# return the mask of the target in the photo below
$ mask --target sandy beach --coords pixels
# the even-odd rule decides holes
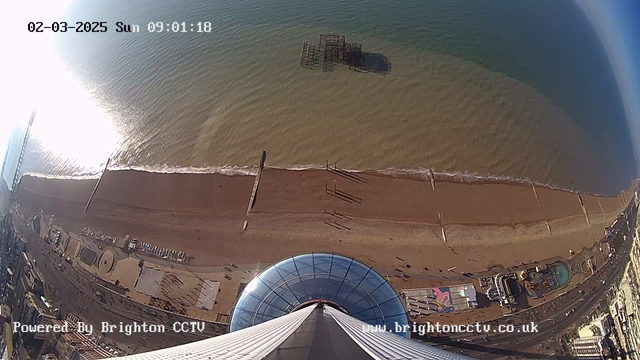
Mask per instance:
[[[457,265],[459,271],[482,271],[493,265],[510,266],[560,256],[591,246],[603,236],[603,229],[610,224],[631,199],[631,189],[614,198],[573,193],[514,183],[465,183],[446,181],[437,177],[434,184],[423,176],[392,176],[375,173],[347,174],[323,170],[294,171],[266,168],[262,173],[255,204],[247,215],[247,208],[255,177],[214,174],[164,174],[135,171],[110,171],[105,174],[88,212],[82,213],[96,180],[65,180],[24,176],[18,198],[22,208],[31,214],[41,208],[47,214],[54,214],[56,223],[77,233],[84,225],[117,236],[129,235],[147,243],[184,251],[193,257],[192,266],[210,266],[232,263],[270,263],[301,252],[329,251],[352,256],[372,266],[390,268],[409,264],[426,274]],[[441,223],[447,240],[443,241]],[[245,219],[249,225],[243,230]],[[587,214],[583,211],[580,196]]]

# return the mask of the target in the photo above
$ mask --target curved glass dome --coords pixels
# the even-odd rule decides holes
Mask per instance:
[[[371,268],[351,258],[329,253],[313,253],[291,257],[279,262],[265,270],[248,284],[241,295],[231,315],[230,331],[240,330],[287,314],[306,303],[322,300],[334,304],[351,316],[372,325],[386,325],[387,330],[395,330],[395,323],[403,327],[408,324],[408,318],[403,305],[397,294],[386,280]],[[408,333],[403,331],[397,333],[408,338]]]

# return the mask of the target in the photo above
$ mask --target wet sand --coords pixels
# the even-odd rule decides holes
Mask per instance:
[[[461,183],[436,180],[434,191],[429,180],[416,176],[395,177],[370,173],[360,174],[358,179],[323,170],[292,171],[268,168],[263,171],[255,204],[250,213],[246,213],[255,176],[229,176],[217,174],[161,174],[136,171],[115,171],[105,174],[87,215],[82,213],[96,180],[58,180],[24,177],[19,197],[22,207],[31,214],[41,207],[46,214],[55,214],[55,222],[76,233],[85,225],[112,235],[128,235],[152,244],[182,250],[194,257],[193,266],[212,266],[217,264],[271,262],[302,252],[329,251],[351,256],[378,268],[391,268],[409,263],[418,271],[426,266],[431,271],[458,265],[458,271],[482,271],[497,263],[505,266],[568,255],[570,250],[578,251],[602,238],[604,230],[631,199],[631,189],[615,198],[581,195],[592,226],[588,226],[577,194],[536,187],[537,199],[531,186],[503,183]],[[439,212],[448,241],[442,240]],[[242,230],[244,220],[248,220],[248,229]],[[552,232],[548,231],[545,221],[549,222]]]

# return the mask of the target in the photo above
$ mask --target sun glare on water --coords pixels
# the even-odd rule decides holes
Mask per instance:
[[[8,40],[7,49],[13,50],[2,58],[2,77],[5,84],[2,88],[2,98],[7,105],[2,111],[3,122],[7,125],[26,124],[33,108],[37,111],[31,134],[31,141],[37,141],[41,148],[55,157],[68,161],[88,172],[100,170],[100,166],[116,150],[121,138],[111,116],[97,102],[89,90],[60,60],[53,47],[53,36],[65,36],[46,30],[42,33],[29,33],[27,25],[32,21],[52,22],[59,21],[71,0],[3,2],[0,18]]]

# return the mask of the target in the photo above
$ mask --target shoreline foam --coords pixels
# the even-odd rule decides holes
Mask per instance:
[[[577,194],[583,194],[603,197],[615,196],[626,190],[624,189],[615,194],[596,193],[577,189],[571,189],[551,184],[518,177],[475,173],[477,172],[439,171],[432,168],[391,168],[382,169],[367,169],[337,168],[340,170],[353,173],[388,176],[394,178],[411,178],[428,181],[432,173],[437,183],[439,181],[472,184],[499,184],[529,186],[533,185],[539,188],[562,191]],[[239,166],[225,165],[223,166],[193,167],[165,166],[133,166],[129,167],[121,166],[111,167],[107,170],[113,172],[122,171],[137,171],[161,174],[218,174],[228,176],[257,176],[258,166]],[[98,179],[101,174],[55,175],[29,172],[22,175],[48,179],[75,180]],[[296,171],[324,170],[326,165],[305,165],[264,166],[265,168],[281,170]]]

